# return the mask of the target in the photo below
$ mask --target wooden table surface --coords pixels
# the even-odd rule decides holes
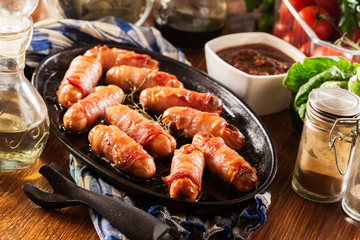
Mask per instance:
[[[288,115],[288,109],[278,113],[261,117],[265,125],[268,129],[274,141],[278,155],[278,168],[276,176],[269,188],[272,194],[270,207],[267,213],[267,221],[251,236],[251,240],[260,239],[360,239],[360,223],[353,220],[344,213],[340,203],[324,204],[312,202],[304,199],[294,193],[291,187],[291,178],[299,143],[299,139],[293,131]],[[47,182],[38,171],[43,164],[54,162],[67,169],[69,161],[68,153],[62,144],[51,134],[45,149],[41,157],[27,169],[12,173],[0,173],[0,239],[99,239],[90,219],[87,209],[83,207],[71,207],[59,210],[45,210],[35,205],[26,197],[21,188],[23,184],[29,182],[42,189],[51,190]],[[188,60],[198,69],[206,72],[206,66],[203,49],[199,51],[184,51]]]

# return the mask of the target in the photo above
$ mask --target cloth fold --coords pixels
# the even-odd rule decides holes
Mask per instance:
[[[156,28],[140,27],[134,25],[112,17],[106,17],[95,21],[87,21],[64,19],[66,20],[47,20],[36,23],[34,26],[33,38],[27,51],[26,61],[26,65],[31,68],[36,67],[42,59],[51,54],[66,48],[76,45],[101,42],[116,43],[125,43],[134,46],[157,52],[185,63],[188,63],[183,53],[168,42]],[[252,233],[256,231],[266,220],[266,213],[271,201],[271,196],[270,192],[259,194],[249,201],[248,205],[240,209],[234,209],[234,211],[216,215],[210,217],[198,216],[187,213],[173,215],[165,206],[159,205],[152,206],[148,209],[144,209],[142,205],[141,199],[134,199],[130,197],[108,184],[95,173],[71,155],[70,156],[70,169],[71,173],[78,185],[90,190],[112,197],[120,199],[144,210],[165,222],[177,228],[184,236],[189,236],[191,229],[195,229],[200,232],[203,239],[207,239],[220,232],[228,239],[248,239]],[[89,208],[90,216],[100,239],[104,240],[127,239],[105,219],[96,212]]]
[[[143,208],[141,199],[135,200],[107,183],[96,174],[90,171],[87,167],[70,154],[70,172],[78,185],[86,189],[100,193],[107,196],[116,198],[132,205],[140,208],[158,218],[169,225],[174,227],[185,236],[189,237],[191,231],[195,228],[203,240],[207,240],[212,236],[220,233],[228,239],[235,240],[243,240],[247,239],[261,226],[266,222],[266,212],[271,202],[271,195],[268,191],[262,194],[256,194],[251,202],[241,209],[235,209],[231,212],[225,212],[221,214],[216,214],[210,217],[197,215],[191,213],[173,214],[164,206],[160,205],[154,205],[147,209]],[[105,240],[121,240],[126,239],[118,230],[111,226],[109,222],[95,211],[89,208],[89,213],[100,239]]]

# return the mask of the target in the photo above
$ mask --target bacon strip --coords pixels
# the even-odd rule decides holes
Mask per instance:
[[[133,66],[122,65],[113,67],[106,73],[106,82],[110,84],[114,84],[121,87],[126,93],[135,87],[140,91],[146,88],[149,88],[157,86],[165,86],[177,88],[184,88],[183,84],[178,80],[176,76],[165,72],[159,71],[154,70],[154,69],[133,67]]]
[[[145,118],[143,115],[127,106],[119,104],[121,105],[114,106],[107,108],[104,117],[107,124],[115,125],[118,127],[138,143],[144,147],[144,149],[155,156],[164,157],[171,155],[174,151],[176,147],[176,141],[173,136],[167,133],[160,125]]]
[[[163,114],[164,118],[162,123],[170,123],[170,128],[178,134],[186,137],[187,138],[191,138],[197,133],[201,131],[206,131],[210,133],[215,136],[223,138],[223,139],[228,146],[237,151],[241,150],[245,143],[245,138],[238,128],[226,122],[226,120],[216,113],[203,112],[192,108],[180,107],[173,107],[166,110]]]
[[[140,102],[142,106],[154,113],[162,113],[167,109],[174,106],[191,107],[203,111],[221,113],[223,104],[221,100],[211,93],[201,93],[193,91],[186,89],[157,86],[159,87],[148,88],[143,90],[140,95]]]
[[[118,168],[123,170],[136,177],[147,179],[153,177],[156,171],[156,167],[153,158],[137,143],[123,132],[117,126],[96,125],[89,133],[88,137],[92,151],[101,156]]]
[[[205,162],[206,166],[210,171],[213,174],[223,180],[226,184],[234,186],[237,189],[242,192],[248,192],[255,188],[258,180],[257,175],[256,169],[252,167],[248,162],[235,151],[227,146],[223,140],[223,139],[219,137],[215,137],[211,134],[207,132],[198,132],[194,137],[192,143],[197,147],[203,150],[205,158]]]
[[[175,150],[174,156],[172,160],[170,174],[166,177],[162,177],[163,181],[167,184],[169,192],[170,197],[174,198],[183,199],[190,201],[195,201],[201,191],[202,178],[203,172],[205,165],[205,161],[204,156],[201,150],[191,144],[186,144],[179,149]]]
[[[110,48],[105,45],[102,46],[98,45],[86,51],[84,55],[87,56],[91,56],[97,58],[101,63],[105,71],[106,71],[115,66],[128,65],[138,67],[144,67],[154,69],[158,69],[159,65],[158,61],[157,61],[146,54],[140,54],[133,51],[117,48]]]
[[[81,131],[85,130],[89,128],[102,119],[103,116],[107,107],[119,104],[123,101],[125,96],[123,90],[117,86],[113,85],[106,86],[99,86],[95,88],[93,92],[70,107],[64,115],[63,119],[64,125],[67,130],[76,131]]]
[[[71,62],[69,68],[66,72],[57,92],[58,102],[65,107],[67,107],[69,103],[74,103],[88,95],[91,92],[92,88],[96,86],[101,78],[103,69],[99,61],[93,57],[85,56],[80,55],[74,58]]]

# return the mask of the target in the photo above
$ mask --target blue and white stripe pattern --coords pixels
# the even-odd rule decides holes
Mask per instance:
[[[100,42],[126,43],[160,53],[183,62],[187,62],[182,52],[173,46],[162,37],[159,31],[154,28],[140,27],[122,21],[112,17],[106,17],[96,21],[85,21],[65,19],[66,20],[47,20],[39,22],[34,25],[34,32],[32,40],[27,52],[26,63],[28,67],[36,67],[41,60],[48,55],[69,47],[80,44]],[[250,235],[258,229],[266,221],[266,212],[270,204],[271,194],[268,192],[255,196],[248,206],[230,213],[226,213],[205,218],[189,214],[173,215],[163,206],[159,205],[153,206],[146,211],[167,223],[175,227],[187,237],[191,227],[194,227],[203,234],[203,238],[206,239],[218,232],[223,232],[227,237],[227,239],[248,239]],[[78,185],[90,190],[112,197],[121,199],[140,208],[141,202],[140,198],[135,200],[109,185],[70,155],[70,167],[71,173]],[[90,215],[96,230],[101,240],[125,240],[126,238],[105,219],[96,212],[89,208]]]
[[[27,51],[26,62],[27,66],[35,68],[42,59],[48,55],[69,47],[81,44],[101,42],[118,43],[123,43],[128,44],[148,50],[160,53],[164,55],[178,60],[182,62],[187,62],[183,53],[168,42],[156,28],[148,27],[139,27],[113,17],[105,17],[95,21],[85,21],[68,19],[58,20],[51,19],[38,22],[34,24],[34,28],[32,40]]]

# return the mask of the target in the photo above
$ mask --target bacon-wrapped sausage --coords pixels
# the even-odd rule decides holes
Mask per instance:
[[[119,87],[115,85],[109,85],[107,86],[99,86],[95,88],[93,92],[70,107],[64,115],[63,120],[64,126],[67,130],[76,131],[82,131],[88,129],[100,120],[101,120],[104,115],[105,111],[107,107],[119,104],[124,100],[124,94],[123,90]]]
[[[192,144],[185,144],[180,149],[176,149],[172,160],[170,174],[166,177],[162,177],[163,181],[167,184],[169,192],[170,197],[174,198],[183,199],[190,201],[195,201],[201,191],[202,177],[205,164],[204,156],[201,150],[196,147]]]
[[[140,91],[146,88],[149,88],[157,86],[165,86],[177,88],[183,88],[183,84],[178,80],[176,76],[162,71],[157,71],[153,69],[133,67],[134,66],[121,65],[123,66],[116,66],[107,71],[106,76],[106,81],[110,84],[114,84],[119,86],[126,92],[130,91],[134,87],[139,88],[138,90]]]
[[[118,168],[123,170],[136,177],[147,179],[153,177],[156,171],[154,160],[141,146],[123,132],[117,126],[96,125],[89,133],[88,137],[92,151],[101,156]]]
[[[166,110],[163,114],[164,118],[162,123],[170,123],[170,128],[178,134],[184,136],[188,138],[192,138],[195,134],[201,131],[205,131],[209,132],[215,136],[222,138],[228,146],[237,151],[240,151],[245,143],[245,138],[238,128],[233,125],[229,124],[226,120],[216,113],[203,112],[192,108],[180,107],[173,107]]]
[[[140,98],[139,100],[142,106],[154,113],[162,113],[167,109],[171,107],[176,106],[191,107],[203,111],[210,112],[221,113],[223,105],[222,101],[212,93],[201,93],[193,91],[186,89],[166,87],[158,86],[159,87],[148,88],[143,90],[140,94]]]
[[[140,54],[133,51],[117,48],[110,48],[105,45],[102,46],[98,45],[86,51],[84,55],[87,56],[91,56],[97,58],[101,62],[104,72],[115,66],[128,65],[138,67],[143,67],[155,69],[158,69],[159,65],[158,61],[157,61],[146,54]]]
[[[140,113],[132,109],[127,106],[119,104],[121,105],[114,106],[107,108],[104,117],[107,124],[115,125],[118,127],[138,143],[144,147],[144,149],[155,156],[164,157],[171,155],[174,151],[176,147],[176,141],[173,136],[169,134],[158,124],[147,119]]]
[[[211,173],[223,180],[226,184],[234,186],[237,189],[242,192],[247,192],[252,190],[256,185],[258,180],[257,175],[256,169],[252,167],[248,162],[235,151],[227,146],[223,140],[223,139],[219,137],[215,137],[211,134],[207,132],[198,132],[194,137],[192,143],[199,148],[202,149],[204,154],[206,167],[210,170]]]
[[[57,92],[58,102],[64,106],[64,107],[68,107],[68,103],[74,103],[88,95],[91,92],[92,88],[96,86],[101,78],[103,69],[100,63],[96,58],[81,55],[74,58],[71,62],[69,68],[66,72]]]

